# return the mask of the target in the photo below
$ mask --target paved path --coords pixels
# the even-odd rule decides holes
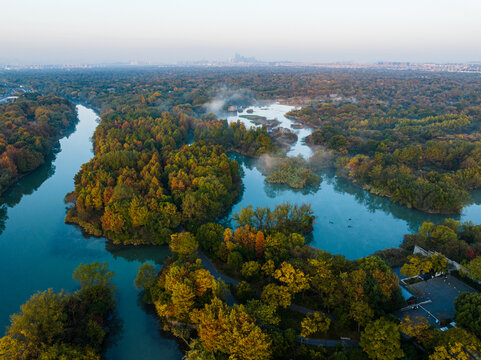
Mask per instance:
[[[354,347],[358,346],[358,341],[352,340],[342,340],[320,339],[315,339],[299,337],[297,342],[304,344],[315,346],[334,347],[340,344],[345,347]],[[202,264],[216,279],[220,279],[226,283],[236,286],[240,282],[218,271],[214,264],[207,257],[200,249],[197,256],[201,259]],[[291,304],[289,309],[305,314],[313,313],[317,311],[299,305]],[[237,303],[234,297],[230,291],[228,291],[226,302],[229,306],[231,306]],[[334,316],[330,314],[325,314],[332,319],[335,320]]]
[[[211,261],[207,258],[203,252],[199,250],[198,256],[201,260],[202,264],[216,279],[220,279],[227,284],[231,284],[237,287],[238,281],[235,280],[219,272]],[[226,296],[226,302],[230,307],[237,303],[236,300],[229,289],[228,290]]]
[[[304,344],[315,346],[334,347],[338,345],[342,345],[344,347],[357,347],[360,343],[356,340],[342,340],[320,339],[316,339],[299,337],[298,342]]]

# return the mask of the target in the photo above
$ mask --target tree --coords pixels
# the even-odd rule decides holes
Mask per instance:
[[[291,306],[292,296],[289,290],[286,286],[280,286],[272,283],[268,283],[264,288],[261,294],[261,298],[263,302],[273,305],[277,307],[278,306],[285,308]]]
[[[97,355],[93,350],[88,347],[82,349],[78,349],[64,344],[54,344],[54,345],[42,351],[41,355],[39,356],[39,360],[49,360],[53,359],[60,360],[100,360],[100,355]]]
[[[458,324],[473,332],[476,336],[481,337],[481,293],[463,293],[457,297],[455,301],[455,306],[456,312],[455,319]]]
[[[263,255],[265,248],[265,239],[264,234],[262,231],[258,231],[256,235],[255,244],[256,255],[257,257],[261,257]]]
[[[194,271],[193,276],[194,281],[195,293],[198,297],[202,296],[210,289],[214,289],[218,288],[217,283],[213,275],[207,270],[203,268],[201,268]]]
[[[243,302],[251,297],[253,293],[252,288],[249,283],[245,281],[240,281],[236,287],[236,297],[239,301]]]
[[[179,257],[186,260],[193,259],[197,256],[198,244],[195,238],[192,234],[188,232],[183,232],[185,233],[172,234],[169,246],[172,252],[176,253]]]
[[[241,269],[242,264],[243,260],[242,255],[241,253],[237,251],[230,252],[227,258],[227,265],[233,270],[237,270]]]
[[[481,356],[481,342],[476,336],[461,328],[451,328],[439,335],[434,351],[429,358],[431,360],[442,360],[459,359],[464,360],[479,359]]]
[[[447,272],[447,259],[441,254],[434,254],[429,256],[429,261],[431,262],[432,266],[432,270],[436,275],[437,273],[446,274]]]
[[[5,336],[0,339],[0,359],[18,360],[22,360],[29,357],[29,353],[28,355],[28,350],[25,343],[11,336]]]
[[[21,306],[21,312],[11,316],[11,325],[7,331],[7,334],[12,337],[19,337],[24,338],[28,346],[38,346],[38,344],[52,344],[64,331],[66,316],[63,310],[63,305],[64,293],[55,294],[51,288],[46,291],[40,292],[33,295],[26,303]]]
[[[262,324],[274,325],[278,325],[280,322],[280,318],[277,312],[277,306],[270,304],[266,304],[260,300],[254,299],[250,299],[252,300],[247,301],[246,308],[249,314],[250,314],[258,321]]]
[[[135,287],[138,289],[146,290],[154,285],[157,272],[154,265],[148,262],[146,262],[139,267],[134,283]]]
[[[327,261],[315,259],[309,259],[310,275],[310,280],[311,288],[317,292],[322,298],[326,297],[334,291],[336,286],[336,280],[332,273],[331,266],[332,266],[330,261]]]
[[[107,263],[105,262],[102,263],[96,262],[89,264],[80,264],[74,272],[72,277],[79,282],[81,287],[93,286],[97,285],[106,286],[112,286],[111,282],[114,276],[114,273],[110,271]]]
[[[222,240],[222,236],[224,231],[222,225],[214,223],[209,223],[201,226],[196,233],[196,238],[202,248],[210,253],[216,253]]]
[[[400,331],[405,334],[411,337],[416,338],[419,342],[424,343],[432,339],[434,335],[429,324],[427,318],[418,316],[413,319],[408,315],[400,322]]]
[[[191,287],[181,282],[177,282],[172,289],[172,293],[171,297],[174,310],[174,316],[179,319],[183,319],[188,317],[190,312],[194,306],[195,294]]]
[[[241,269],[241,273],[244,278],[249,279],[255,278],[259,276],[261,266],[260,265],[257,261],[250,261],[243,264]]]
[[[363,326],[370,322],[374,316],[374,312],[366,301],[359,299],[360,300],[353,299],[350,306],[349,316],[358,324],[358,333],[360,330],[361,326]]]
[[[361,335],[360,346],[369,357],[370,359],[389,360],[394,360],[403,357],[404,353],[401,348],[399,328],[396,324],[383,318],[381,318],[367,325]]]
[[[449,359],[467,360],[475,359],[479,358],[479,348],[477,349],[470,346],[466,346],[458,342],[454,342],[454,343],[447,345],[436,346],[434,352],[429,356],[429,360],[451,360]]]
[[[202,342],[198,339],[194,339],[189,345],[189,349],[186,353],[184,359],[185,360],[216,360],[216,356],[212,352],[208,351],[202,346]]]
[[[306,338],[310,336],[309,335],[317,333],[324,333],[328,331],[331,323],[331,319],[324,314],[317,312],[313,312],[315,313],[310,313],[305,316],[301,323],[301,336]]]
[[[294,268],[290,263],[284,262],[281,265],[280,269],[277,269],[274,273],[274,277],[281,282],[287,285],[287,286],[292,293],[298,293],[305,290],[309,288],[309,281],[307,277],[302,270]]]
[[[197,325],[199,338],[206,351],[213,352],[218,351],[222,353],[230,355],[230,359],[255,360],[266,360],[270,358],[271,352],[270,348],[271,344],[269,338],[255,323],[252,318],[245,310],[244,306],[233,305],[235,307],[229,307],[218,298],[214,298],[210,304],[206,304],[203,310],[194,310],[191,315],[192,322]]]
[[[433,265],[429,258],[417,255],[408,256],[409,263],[404,264],[401,269],[401,274],[406,276],[410,276],[410,277],[419,275],[421,272],[425,273],[429,273],[431,270]]]
[[[466,266],[466,267],[469,271],[469,275],[474,279],[481,281],[481,256],[477,257],[469,262]]]

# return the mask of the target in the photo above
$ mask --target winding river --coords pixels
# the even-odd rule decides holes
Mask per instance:
[[[109,347],[106,358],[115,360],[150,359],[181,359],[182,355],[175,341],[162,337],[157,319],[142,308],[138,296],[138,292],[133,285],[138,266],[143,262],[148,260],[160,265],[169,254],[168,247],[145,247],[141,248],[117,247],[100,238],[85,238],[77,227],[63,223],[66,209],[63,199],[66,193],[74,190],[73,178],[83,164],[93,156],[91,137],[97,125],[98,117],[92,110],[80,105],[77,107],[79,120],[75,130],[71,135],[60,140],[59,152],[38,170],[23,179],[3,195],[0,221],[3,231],[0,236],[0,286],[2,293],[0,300],[0,320],[1,336],[9,321],[9,315],[19,311],[20,306],[36,291],[52,288],[56,291],[63,289],[70,291],[75,290],[78,284],[72,279],[73,270],[80,264],[96,261],[108,263],[111,270],[117,274],[114,280],[118,292],[117,305],[119,316],[124,321],[116,343]]]
[[[63,201],[64,195],[73,189],[73,177],[83,164],[93,156],[91,137],[97,125],[98,117],[92,110],[80,105],[78,109],[79,120],[74,133],[60,140],[58,150],[42,167],[20,181],[3,195],[0,211],[0,273],[0,287],[3,291],[0,301],[0,326],[3,330],[9,323],[9,315],[19,311],[19,307],[36,291],[52,288],[56,291],[63,289],[70,291],[75,290],[77,285],[72,278],[73,271],[81,263],[105,261],[116,274],[115,283],[118,290],[118,309],[123,325],[116,342],[107,351],[107,359],[181,359],[182,355],[175,341],[162,336],[157,320],[148,310],[143,308],[133,284],[138,266],[146,260],[160,265],[169,254],[168,247],[116,247],[102,238],[85,238],[78,228],[64,223],[66,207]],[[394,204],[387,199],[372,195],[329,172],[323,173],[323,181],[318,189],[294,190],[287,187],[265,183],[264,177],[256,167],[255,160],[237,155],[231,155],[241,163],[244,173],[244,192],[232,212],[238,211],[243,206],[271,206],[288,201],[292,203],[311,203],[316,216],[312,245],[353,259],[370,254],[379,249],[398,245],[406,233],[414,231],[425,220],[442,221],[443,216],[430,215]],[[283,127],[291,128],[292,122],[283,115],[292,108],[278,103],[263,107],[253,107],[253,114],[278,119]],[[479,192],[474,194],[475,203],[465,208],[459,219],[481,223],[481,196]],[[289,155],[311,156],[311,149],[302,141],[310,132],[310,128],[294,129],[300,139],[291,147]],[[236,115],[227,117],[230,122],[240,119],[250,126],[250,121]]]

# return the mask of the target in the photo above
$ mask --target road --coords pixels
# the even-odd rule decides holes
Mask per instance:
[[[345,347],[354,347],[358,346],[358,341],[354,340],[343,340],[321,339],[316,339],[299,337],[297,342],[304,344],[315,346],[334,347],[338,345]],[[207,257],[203,252],[199,250],[198,256],[201,260],[203,265],[216,279],[220,279],[226,283],[236,286],[240,282],[218,271],[214,264]],[[290,304],[289,309],[305,314],[313,313],[315,310],[293,304]],[[226,302],[229,306],[231,306],[237,303],[230,290],[227,295]],[[334,316],[327,314],[326,315],[334,320]]]

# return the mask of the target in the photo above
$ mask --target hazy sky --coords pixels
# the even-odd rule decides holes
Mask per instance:
[[[0,63],[40,64],[113,62],[130,60],[158,63],[205,59],[220,60],[232,57],[235,52],[265,60],[317,61],[345,61],[368,62],[381,60],[450,62],[481,61],[481,0],[241,0],[31,0],[0,0]]]

